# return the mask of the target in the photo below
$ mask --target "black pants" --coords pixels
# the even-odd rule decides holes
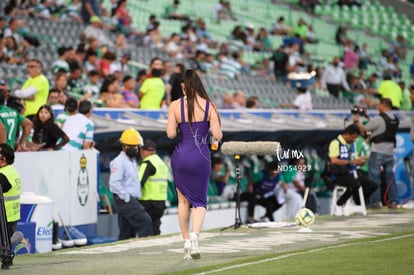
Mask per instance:
[[[365,203],[367,206],[370,202],[369,201],[369,199],[371,195],[377,188],[377,187],[376,183],[369,178],[368,173],[360,170],[358,172],[358,180],[361,184],[363,190]],[[361,203],[359,201],[359,196],[354,196],[354,200],[357,204]]]
[[[341,92],[343,89],[342,85],[338,84],[327,84],[327,89],[331,95],[337,98],[339,97],[340,90]]]
[[[14,252],[11,250],[12,248],[11,238],[13,234],[16,230],[17,225],[17,221],[13,222],[8,222],[7,225],[8,235],[10,246],[10,248],[9,246],[11,252]]]
[[[9,239],[10,239],[13,234],[16,230],[17,225],[17,221],[13,222],[9,222],[7,223],[7,227]]]
[[[351,196],[355,196],[354,197],[358,196],[358,190],[361,185],[359,181],[355,179],[353,175],[349,174],[346,174],[337,176],[333,182],[334,185],[337,185],[342,186],[347,188],[345,192],[342,195],[336,202],[338,206],[344,205]]]
[[[118,214],[118,223],[120,232],[119,235],[119,240],[134,238],[138,235],[138,237],[144,237],[153,235],[152,223],[151,218],[137,199],[131,198],[129,202],[122,201],[117,195],[114,194],[114,205],[116,210]]]
[[[165,201],[159,201],[149,200],[147,201],[140,201],[141,204],[149,215],[151,217],[152,221],[153,234],[156,235],[160,235],[160,233],[161,219],[164,213],[165,207]]]
[[[273,195],[267,198],[264,198],[262,194],[258,193],[253,193],[245,192],[241,194],[240,200],[243,201],[247,201],[248,203],[248,209],[247,209],[249,218],[254,216],[254,209],[257,204],[263,206],[266,210],[265,218],[266,216],[270,221],[274,221],[273,214],[276,210],[280,208],[282,205],[278,203],[276,197]]]

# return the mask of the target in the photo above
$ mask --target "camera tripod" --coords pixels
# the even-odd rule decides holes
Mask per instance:
[[[4,198],[2,188],[0,184],[0,228],[1,232],[0,241],[0,251],[1,265],[1,269],[9,269],[9,266],[12,265],[13,259],[13,254],[11,250],[10,241],[10,239],[8,233],[7,220],[5,208],[4,203]]]
[[[240,210],[240,182],[241,178],[240,167],[240,155],[235,155],[234,158],[236,162],[236,166],[235,170],[236,176],[236,188],[235,199],[236,203],[235,210],[235,223],[232,225],[225,227],[220,230],[221,231],[231,228],[237,229],[237,228],[241,227],[242,224]]]

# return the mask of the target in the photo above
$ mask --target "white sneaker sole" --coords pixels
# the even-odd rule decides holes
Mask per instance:
[[[58,250],[62,249],[62,243],[60,242],[56,244],[52,244],[52,250]]]
[[[82,246],[86,245],[88,241],[87,242],[87,238],[83,238],[79,239],[75,239],[73,240],[75,245],[78,246]]]
[[[60,240],[60,243],[61,241],[63,247],[73,247],[75,245],[74,240]]]

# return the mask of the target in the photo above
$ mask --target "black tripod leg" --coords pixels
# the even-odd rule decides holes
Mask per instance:
[[[236,201],[235,218],[235,222],[234,227],[235,229],[240,227],[242,224],[241,220],[240,205],[240,183],[238,179],[237,182],[236,197]]]
[[[236,164],[236,171],[235,169],[236,175],[236,183],[237,185],[235,199],[236,199],[235,216],[235,222],[234,224],[227,227],[221,229],[221,231],[228,229],[233,227],[235,229],[239,228],[242,224],[240,210],[240,179],[241,181],[240,169],[239,164],[240,156],[238,155],[235,156]]]
[[[2,190],[0,185],[0,221],[1,237],[0,235],[1,241],[1,249],[0,254],[1,260],[2,266],[1,264],[1,269],[9,269],[9,266],[13,264],[13,253],[11,252],[10,239],[8,233],[7,220],[5,208],[4,203],[4,198]]]

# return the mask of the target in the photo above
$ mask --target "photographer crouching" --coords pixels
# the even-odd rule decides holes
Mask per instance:
[[[381,98],[378,106],[379,114],[369,121],[366,125],[362,125],[359,113],[353,113],[353,121],[359,128],[362,134],[367,134],[367,132],[371,132],[371,152],[368,163],[368,174],[370,179],[376,183],[377,187],[380,187],[381,181],[381,169],[382,167],[385,174],[386,184],[386,190],[388,190],[387,198],[384,198],[389,208],[397,208],[397,190],[392,170],[394,163],[394,148],[396,144],[396,134],[399,124],[399,119],[392,111],[392,103],[390,99],[386,98]],[[382,208],[381,195],[381,188],[378,188],[371,194],[369,208]],[[370,117],[366,116],[368,120]]]

